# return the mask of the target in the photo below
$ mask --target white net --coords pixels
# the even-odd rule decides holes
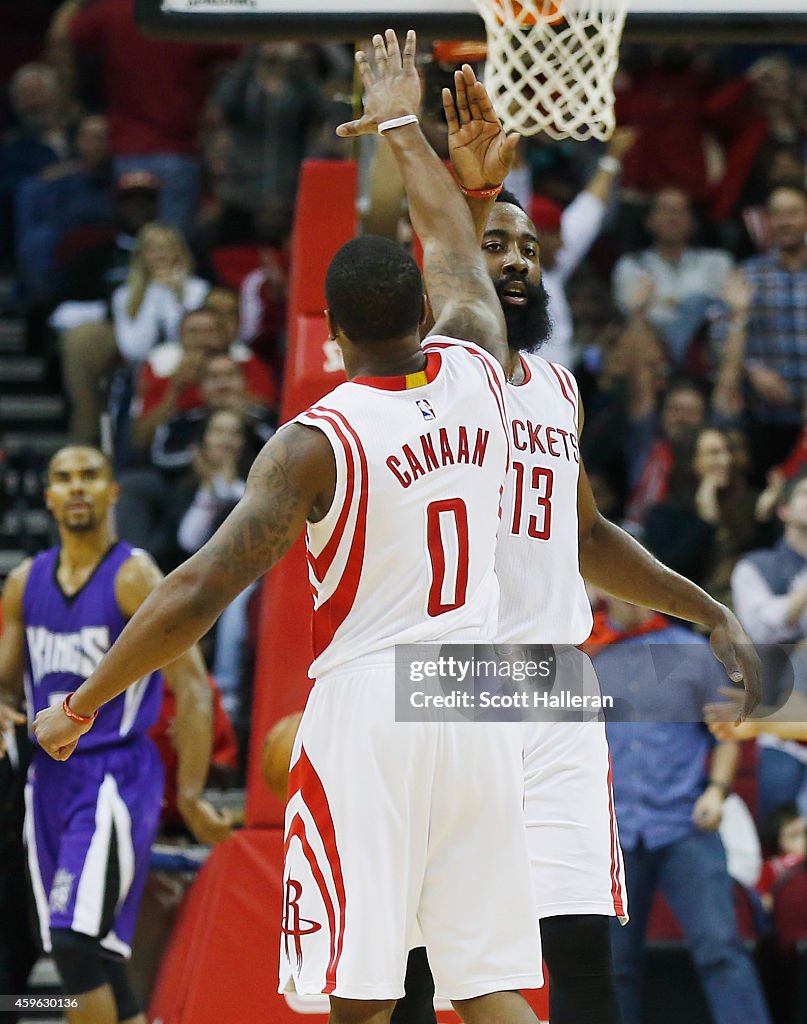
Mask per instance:
[[[507,130],[533,135],[543,132],[556,139],[567,138],[608,140],[615,127],[613,82],[618,67],[619,47],[629,0],[473,0],[486,22],[488,41],[485,84]]]

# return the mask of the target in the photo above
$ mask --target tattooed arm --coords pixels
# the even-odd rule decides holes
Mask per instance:
[[[335,486],[335,465],[330,445],[320,432],[294,423],[277,433],[267,444],[251,468],[244,497],[213,537],[191,558],[159,583],[141,604],[101,663],[70,699],[70,709],[86,717],[143,676],[174,661],[206,633],[229,602],[282,557],[303,529],[306,519],[319,520],[331,504]],[[34,728],[40,743],[54,758],[67,759],[81,734],[89,729],[68,719],[58,707],[38,714]]]
[[[505,366],[509,360],[503,312],[479,247],[470,213],[454,180],[426,139],[416,122],[383,133],[400,171],[408,199],[411,222],[423,246],[424,278],[435,322],[432,332],[478,342]],[[376,131],[380,122],[418,111],[420,100],[420,83],[415,64],[415,33],[408,33],[402,56],[394,32],[388,31],[385,36],[373,36],[374,68],[362,51],[356,54],[364,92],[365,113],[360,119],[341,125],[336,132],[346,138]]]

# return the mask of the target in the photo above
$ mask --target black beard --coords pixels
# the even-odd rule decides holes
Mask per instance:
[[[500,299],[506,323],[508,336],[508,345],[511,351],[537,352],[550,337],[553,326],[548,310],[549,296],[542,281],[537,285],[526,282],[521,275],[511,274],[494,283]],[[516,282],[524,283],[526,290],[526,303],[522,306],[515,306],[503,300],[503,294],[506,289]]]

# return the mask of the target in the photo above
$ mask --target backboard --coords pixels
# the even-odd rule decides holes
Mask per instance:
[[[182,38],[202,37],[223,40],[256,39],[302,39],[357,40],[388,26],[400,30],[415,28],[423,38],[483,39],[485,34],[482,20],[476,12],[472,0],[136,0],[138,23],[150,33]],[[803,0],[631,0],[626,30],[626,38],[678,39],[696,34],[698,39],[794,42],[807,39],[807,3]]]

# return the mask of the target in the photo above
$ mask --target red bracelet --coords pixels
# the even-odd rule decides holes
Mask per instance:
[[[461,185],[459,186],[464,195],[472,198],[485,199],[490,199],[496,197],[503,191],[503,183],[497,186],[481,189],[466,189]]]
[[[98,709],[90,716],[84,716],[77,713],[72,710],[69,705],[69,701],[75,691],[72,691],[64,697],[62,704],[62,712],[72,721],[81,725],[91,725],[97,717],[98,713]]]

